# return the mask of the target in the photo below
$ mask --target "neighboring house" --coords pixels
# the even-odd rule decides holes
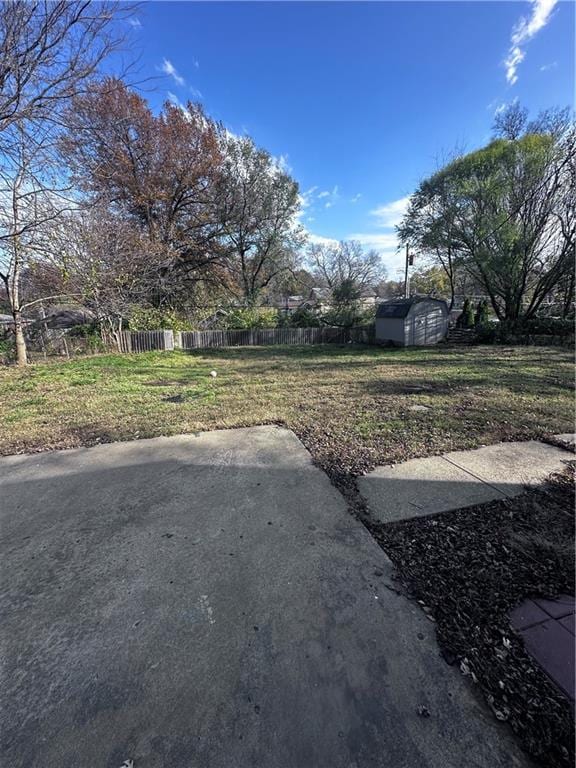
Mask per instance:
[[[280,310],[287,312],[291,312],[298,309],[306,309],[320,312],[326,312],[332,308],[332,304],[329,292],[321,288],[316,287],[311,289],[308,296],[300,295],[295,295],[287,296],[276,302],[275,306]],[[359,298],[358,303],[363,309],[369,309],[377,305],[380,300],[374,290],[366,289]]]
[[[286,296],[275,302],[274,306],[280,310],[289,313],[299,309],[303,309],[323,311],[328,305],[322,289],[318,288],[312,288],[308,296],[300,295],[294,295]]]
[[[62,306],[48,309],[43,316],[36,316],[32,324],[37,327],[41,326],[47,329],[54,330],[65,330],[73,328],[80,325],[85,325],[94,322],[95,316],[90,310],[82,307],[70,307]]]
[[[370,309],[376,306],[381,301],[373,290],[369,289],[364,289],[362,293],[358,302],[363,309]]]
[[[217,309],[213,314],[201,321],[200,321],[198,325],[200,329],[208,330],[213,328],[223,318],[228,314],[225,309]]]
[[[389,300],[381,303],[377,308],[375,326],[375,337],[377,343],[392,343],[399,346],[409,346],[432,345],[437,343],[445,338],[448,328],[448,306],[445,301],[428,297],[416,297]]]
[[[304,296],[300,295],[291,295],[284,298],[277,304],[277,308],[281,309],[285,311],[292,311],[299,308],[304,304],[305,300]]]

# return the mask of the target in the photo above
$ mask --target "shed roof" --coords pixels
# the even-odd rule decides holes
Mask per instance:
[[[394,299],[383,302],[377,306],[376,318],[396,318],[398,319],[405,318],[415,304],[423,302],[431,302],[441,305],[447,309],[446,301],[425,296],[414,296],[409,298]]]

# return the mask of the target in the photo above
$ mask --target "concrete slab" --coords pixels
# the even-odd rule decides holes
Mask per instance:
[[[13,768],[87,766],[117,768],[129,758],[137,768],[261,766],[268,768],[371,768],[377,766],[447,768],[472,764],[494,768],[528,765],[506,727],[495,720],[476,696],[470,682],[440,659],[431,624],[416,606],[386,588],[391,564],[363,527],[348,514],[344,502],[292,433],[271,426],[113,445],[0,460],[2,676],[2,763]],[[431,717],[418,716],[418,708],[426,707]]]
[[[411,460],[401,464],[377,468],[367,475],[358,479],[358,487],[374,515],[382,522],[390,522],[418,517],[482,503],[505,497],[501,491],[485,483],[442,457],[431,457]]]
[[[448,453],[444,457],[458,467],[469,472],[485,482],[490,484],[509,496],[515,496],[524,491],[525,487],[542,483],[550,473],[564,469],[569,456],[563,449],[547,444],[535,441],[507,442],[483,447],[476,450]]]
[[[576,433],[562,433],[554,435],[554,438],[559,441],[566,444],[569,448],[574,449],[576,446]]]

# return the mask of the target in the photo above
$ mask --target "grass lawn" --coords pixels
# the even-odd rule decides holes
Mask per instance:
[[[157,352],[134,355],[108,355],[36,364],[25,369],[3,368],[0,372],[0,453],[5,454],[72,447],[103,442],[276,422],[292,428],[305,443],[320,466],[335,475],[355,476],[379,464],[506,440],[531,438],[573,430],[573,354],[566,349],[535,347],[490,347],[399,349],[326,345],[320,346],[219,349],[194,352]],[[410,410],[414,405],[426,406],[429,410]],[[217,378],[210,378],[210,370],[217,370]]]

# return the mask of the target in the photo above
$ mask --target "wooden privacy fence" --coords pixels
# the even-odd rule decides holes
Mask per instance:
[[[150,351],[159,350],[174,350],[174,333],[170,330],[157,330],[155,331],[124,331],[120,333],[119,340],[119,347],[121,352],[125,353]]]
[[[181,333],[181,349],[196,349],[218,347],[324,344],[329,343],[374,343],[374,328],[370,326],[347,329],[331,327],[309,328],[289,328],[211,331],[194,331]]]
[[[353,328],[322,327],[318,328],[291,328],[236,330],[216,330],[181,332],[175,333],[170,330],[146,331],[123,331],[119,338],[119,348],[122,353],[131,353],[157,350],[196,349],[223,347],[260,346],[281,345],[296,345],[361,343],[368,344],[374,343],[374,326],[362,326]]]

